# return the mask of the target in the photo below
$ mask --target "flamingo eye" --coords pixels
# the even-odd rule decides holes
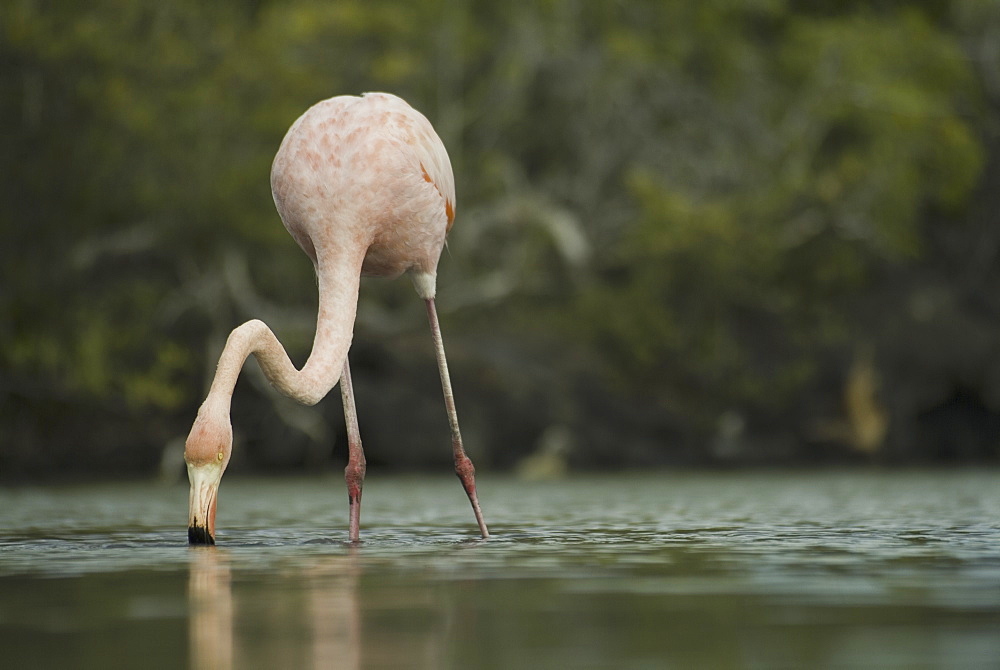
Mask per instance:
[[[220,463],[224,458],[224,456],[223,452],[219,451],[217,455],[217,459]]]

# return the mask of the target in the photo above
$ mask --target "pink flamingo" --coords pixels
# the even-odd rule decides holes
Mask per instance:
[[[347,426],[349,455],[345,475],[349,496],[349,538],[355,543],[359,540],[360,506],[366,464],[359,433],[348,358],[352,338],[361,275],[395,278],[408,271],[419,296],[424,300],[434,342],[452,440],[455,470],[468,496],[483,538],[489,535],[477,498],[473,464],[464,452],[435,304],[437,263],[455,214],[455,181],[445,147],[426,118],[395,95],[372,93],[360,97],[338,96],[312,106],[290,127],[272,164],[271,185],[275,205],[287,230],[312,260],[318,277],[319,305],[313,349],[301,370],[295,368],[274,333],[260,320],[250,320],[232,331],[222,352],[209,394],[200,408],[184,447],[190,487],[188,539],[191,544],[214,544],[218,487],[231,456],[232,432],[230,417],[231,396],[245,360],[253,354],[269,381],[284,395],[309,406],[319,402],[339,381]]]

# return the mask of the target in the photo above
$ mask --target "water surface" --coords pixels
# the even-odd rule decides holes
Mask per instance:
[[[90,667],[565,668],[852,668],[1000,668],[1000,472],[938,473],[700,473],[608,475],[538,483],[480,476],[480,495],[494,538],[479,540],[471,511],[455,477],[387,477],[371,473],[364,492],[361,546],[346,544],[346,491],[339,478],[249,479],[227,476],[220,493],[217,548],[186,547],[186,487],[142,483],[0,490],[0,641],[5,667]]]

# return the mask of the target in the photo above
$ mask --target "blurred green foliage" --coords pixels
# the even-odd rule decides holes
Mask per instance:
[[[949,213],[961,212],[980,173],[984,152],[973,124],[978,92],[969,65],[953,41],[913,10],[879,16],[864,14],[822,19],[788,16],[785,6],[774,5],[712,18],[726,49],[709,55],[667,60],[677,69],[661,69],[661,88],[692,91],[694,113],[674,108],[678,96],[654,109],[645,136],[663,138],[629,166],[622,183],[637,202],[636,217],[607,257],[615,278],[581,296],[599,337],[629,380],[642,375],[651,383],[673,378],[675,389],[686,390],[679,408],[689,415],[706,407],[713,416],[720,402],[785,406],[815,372],[816,351],[848,338],[853,315],[844,302],[867,285],[875,268],[921,255],[921,213],[930,208]],[[680,41],[696,17],[661,22],[678,33],[657,36],[668,43]],[[682,153],[663,165],[662,146]]]
[[[467,405],[490,402],[471,432],[487,462],[501,466],[528,452],[546,425],[571,425],[579,464],[603,463],[614,448],[628,462],[660,461],[658,456],[608,444],[655,436],[667,461],[681,442],[708,458],[719,418],[734,411],[758,429],[808,442],[817,424],[845,418],[840,395],[852,360],[872,349],[883,380],[882,400],[906,457],[916,419],[960,390],[990,419],[1000,414],[1000,360],[942,331],[901,347],[898,334],[941,317],[982,339],[1000,321],[1000,306],[987,297],[997,285],[996,183],[1000,7],[990,0],[854,3],[779,0],[593,3],[558,0],[527,2],[200,2],[10,0],[0,7],[0,200],[0,395],[0,469],[10,476],[59,468],[150,469],[169,440],[185,432],[226,334],[243,320],[262,316],[302,362],[311,342],[315,292],[311,269],[275,215],[267,185],[270,160],[287,127],[311,103],[336,94],[389,89],[430,117],[451,152],[459,190],[458,219],[441,269],[441,305]],[[407,286],[365,284],[354,353],[372,376],[370,423],[417,402],[396,389],[410,380],[388,373],[387,356],[406,371],[431,360],[423,348],[420,311]],[[303,444],[334,439],[278,400],[279,430],[251,421],[249,441]],[[274,398],[254,375],[236,414],[259,417]],[[916,389],[913,361],[924,363],[935,388],[887,399],[896,385]],[[938,360],[942,345],[980,356],[976,362]],[[260,462],[308,460],[306,445],[287,457],[256,451]]]

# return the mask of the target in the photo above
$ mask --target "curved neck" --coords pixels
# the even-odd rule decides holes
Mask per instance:
[[[259,320],[248,321],[231,332],[219,361],[215,376],[206,402],[223,402],[228,405],[244,362],[250,355],[254,355],[268,380],[279,392],[303,404],[312,405],[320,401],[338,382],[352,341],[360,279],[361,261],[351,263],[325,262],[321,257],[317,264],[319,303],[316,331],[312,350],[308,359],[301,370],[296,369],[278,339],[265,323]]]

